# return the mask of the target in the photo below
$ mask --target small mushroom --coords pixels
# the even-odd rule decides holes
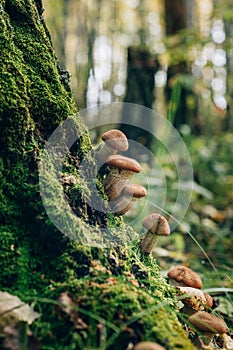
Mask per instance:
[[[126,184],[129,179],[134,173],[138,173],[141,171],[141,167],[139,163],[135,160],[121,155],[112,155],[107,158],[106,163],[110,168],[110,171],[104,179],[103,182],[106,194],[107,194],[109,201],[112,201],[119,197],[119,196]]]
[[[96,156],[99,163],[103,164],[110,155],[113,155],[117,153],[117,151],[127,151],[128,147],[128,142],[127,138],[125,134],[119,130],[115,129],[112,129],[108,131],[104,133],[103,133],[101,137],[104,142],[104,145],[97,151],[97,155]]]
[[[127,183],[123,189],[120,195],[116,200],[116,203],[114,204],[113,211],[116,215],[123,215],[130,210],[137,199],[145,197],[147,193],[146,189],[142,186],[138,184]]]
[[[165,350],[165,348],[158,344],[153,342],[147,341],[143,341],[139,343],[138,343],[134,346],[133,350]]]
[[[204,311],[200,311],[189,317],[188,321],[198,330],[204,332],[211,332],[215,334],[225,334],[227,331],[227,327],[224,321],[223,320],[212,313],[209,313]]]
[[[204,310],[204,305],[206,305],[207,301],[205,296],[203,292],[199,289],[190,287],[184,287],[176,286],[178,296],[184,296],[181,300],[184,305],[185,305],[185,309],[184,310],[182,309],[185,313],[190,314],[194,313],[196,311]]]
[[[184,266],[178,265],[173,267],[169,270],[167,274],[170,280],[170,284],[174,285],[175,286],[185,286],[200,289],[202,288],[202,282],[200,276],[189,268],[188,268]]]
[[[205,344],[210,343],[211,343],[214,335],[217,334],[221,334],[224,338],[226,334],[227,330],[227,327],[225,323],[222,319],[218,317],[213,314],[203,311],[199,311],[188,318],[188,322],[195,327],[195,328],[203,333],[204,338],[199,337],[199,340]]]
[[[170,228],[166,218],[161,215],[157,213],[155,213],[148,215],[143,221],[143,225],[147,230],[146,234],[144,236],[141,240],[139,246],[142,253],[150,254],[152,251],[154,246],[157,241],[157,237],[160,236],[168,236],[170,233]]]

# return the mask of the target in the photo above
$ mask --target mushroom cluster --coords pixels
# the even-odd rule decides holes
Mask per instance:
[[[147,193],[146,189],[142,186],[138,184],[133,184],[129,182],[130,178],[135,174],[141,172],[141,166],[136,160],[116,153],[119,151],[123,152],[127,151],[129,145],[126,135],[118,129],[113,129],[104,133],[101,137],[104,142],[97,152],[96,157],[100,167],[104,164],[107,166],[109,171],[103,180],[104,189],[109,201],[109,206],[116,215],[123,215],[130,210],[137,199],[145,197]]]
[[[126,135],[117,129],[113,129],[104,133],[101,137],[104,144],[101,145],[97,151],[96,158],[101,168],[103,164],[107,167],[108,171],[103,180],[104,190],[107,195],[110,207],[115,215],[124,215],[131,209],[136,200],[145,197],[147,193],[146,189],[142,186],[138,184],[134,184],[130,182],[131,177],[142,170],[140,165],[136,160],[116,153],[119,151],[123,152],[128,150],[129,145]],[[147,231],[140,241],[139,247],[142,253],[149,254],[151,253],[157,240],[158,236],[168,236],[170,233],[170,227],[165,217],[157,213],[152,213],[143,220],[143,226]]]
[[[133,175],[141,171],[141,166],[136,160],[116,153],[127,151],[129,146],[127,138],[121,131],[113,129],[102,134],[102,140],[104,143],[99,147],[96,156],[100,168],[104,163],[106,171],[103,180],[104,189],[109,201],[109,206],[116,215],[123,215],[129,211],[137,199],[142,198],[147,195],[146,189],[142,185],[130,183],[130,180]],[[203,347],[209,349],[214,336],[217,334],[221,335],[224,341],[225,349],[230,349],[227,344],[229,343],[229,337],[226,335],[227,331],[227,327],[224,321],[212,312],[213,300],[210,294],[202,292],[202,281],[199,275],[188,267],[179,265],[171,268],[168,272],[169,282],[176,288],[176,292],[183,304],[181,311],[186,314],[187,322],[189,326],[195,331],[201,332],[202,336],[198,335],[198,339]],[[170,233],[170,228],[167,219],[163,216],[157,213],[153,213],[144,218],[142,225],[146,230],[139,243],[139,248],[141,253],[149,255],[153,250],[159,236],[168,236]],[[133,350],[161,350],[165,348],[155,343],[148,341],[142,341],[134,346]]]
[[[188,324],[193,326],[195,330],[201,331],[205,339],[205,343],[202,337],[198,337],[202,345],[206,345],[206,342],[211,343],[212,339],[215,334],[221,334],[224,339],[227,329],[225,322],[220,318],[210,312],[213,305],[213,299],[209,294],[205,293],[201,290],[202,286],[202,281],[199,275],[188,267],[178,265],[171,268],[168,272],[169,281],[171,285],[175,286],[178,296],[181,297],[181,300],[184,305],[182,310],[188,317]]]

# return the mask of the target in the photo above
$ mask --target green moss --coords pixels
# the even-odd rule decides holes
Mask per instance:
[[[56,346],[56,349],[62,349],[76,344],[76,349],[97,349],[100,345],[100,340],[98,330],[104,326],[104,349],[109,349],[113,350],[126,348],[130,340],[134,343],[143,339],[155,341],[165,346],[167,350],[186,349],[191,350],[195,348],[190,343],[180,324],[178,322],[171,305],[167,304],[166,299],[159,298],[153,293],[148,293],[148,291],[134,285],[131,280],[127,275],[113,278],[110,274],[103,273],[90,279],[89,275],[81,280],[73,279],[62,285],[57,284],[53,284],[53,295],[65,290],[72,293],[72,297],[77,306],[79,317],[79,325],[84,324],[88,326],[75,332],[76,323],[70,321],[70,328],[66,330],[66,336],[60,338],[59,342]],[[48,334],[44,334],[45,338],[44,341],[53,344],[55,340],[53,336],[49,339]],[[60,314],[60,322],[68,317],[60,312]],[[55,333],[54,329],[58,324],[53,327],[50,326],[51,334]],[[75,333],[78,338],[78,341],[73,338]],[[51,298],[51,291],[47,293]],[[34,326],[36,332],[36,322]]]
[[[17,277],[17,244],[15,234],[11,227],[0,227],[0,231],[1,243],[0,253],[1,269],[3,273],[0,274],[0,282],[1,288],[7,288],[12,283],[16,283]]]

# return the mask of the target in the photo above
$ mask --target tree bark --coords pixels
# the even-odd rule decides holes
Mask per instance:
[[[41,343],[41,348],[66,349],[93,349],[102,345],[101,349],[125,349],[130,342],[135,343],[143,339],[153,340],[165,345],[167,349],[194,349],[177,318],[176,303],[173,290],[160,275],[160,271],[153,258],[142,256],[137,248],[137,240],[134,245],[124,239],[133,230],[111,214],[103,214],[88,206],[88,197],[92,196],[88,181],[79,176],[78,168],[82,158],[89,156],[90,172],[96,167],[95,162],[90,153],[92,149],[88,132],[77,114],[67,78],[59,69],[49,35],[42,16],[42,4],[40,0],[0,0],[0,50],[1,54],[0,79],[1,88],[0,123],[1,136],[0,143],[0,234],[1,288],[19,296],[25,301],[32,302],[41,315],[34,323],[31,328]],[[39,189],[39,166],[45,142],[51,134],[68,116],[72,116],[76,141],[68,153],[64,170],[65,175],[72,175],[75,180],[75,185],[55,184],[51,198],[65,198],[77,215],[76,231],[85,242],[88,235],[96,235],[97,239],[102,239],[101,227],[107,227],[111,233],[119,238],[120,244],[109,244],[108,248],[92,247],[79,241],[72,240],[58,230],[49,219],[43,205]],[[69,293],[69,300],[75,308],[66,309],[56,302],[62,293]],[[50,173],[45,174],[50,182]],[[101,192],[101,180],[99,187]]]
[[[167,72],[166,99],[169,104],[168,113],[168,117],[175,127],[179,130],[184,123],[190,126],[193,133],[198,135],[200,132],[200,122],[198,116],[198,98],[194,91],[194,85],[191,70],[189,63],[182,58],[182,60],[174,64],[174,63],[169,66]],[[165,12],[166,34],[169,35],[179,35],[179,32],[192,26],[194,21],[193,6],[193,2],[184,0],[177,2],[170,0],[165,0]]]
[[[158,62],[155,56],[145,49],[140,47],[128,47],[127,78],[126,82],[127,88],[126,94],[124,98],[124,102],[138,104],[152,109],[155,98],[155,93],[154,89],[155,85],[154,80],[154,76],[158,68]],[[152,113],[147,112],[147,118],[141,113],[135,114],[129,113],[127,104],[123,108],[120,128],[126,135],[130,139],[135,141],[134,148],[129,150],[128,152],[131,157],[140,157],[140,146],[141,144],[149,150],[153,151],[153,146],[156,141],[152,134],[155,127],[153,124],[153,118]],[[143,126],[140,128],[134,125],[135,123]],[[151,164],[153,159],[148,159]],[[150,129],[152,133],[145,131]],[[136,141],[139,145],[139,149],[137,147]]]

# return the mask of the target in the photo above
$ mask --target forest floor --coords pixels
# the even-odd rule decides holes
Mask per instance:
[[[215,298],[216,306],[216,310],[220,311],[228,321],[228,325],[233,329],[233,239],[233,154],[233,134],[228,133],[217,136],[211,137],[206,136],[192,137],[187,137],[185,142],[191,157],[194,175],[194,185],[191,202],[182,222],[173,232],[169,238],[160,238],[155,248],[153,253],[162,269],[164,277],[171,266],[180,264],[185,265],[191,268],[201,276],[203,283],[203,288],[211,293]],[[174,171],[171,164],[167,163],[165,159],[163,166],[166,173],[166,182],[169,190],[168,203],[168,213],[169,211],[169,202],[174,201],[175,191],[173,191],[175,178]],[[156,175],[156,170],[147,168],[146,170],[148,177],[152,177]],[[155,193],[160,190],[156,184],[149,189]],[[125,220],[130,221],[135,212],[128,214]],[[137,211],[137,207],[133,210]]]

